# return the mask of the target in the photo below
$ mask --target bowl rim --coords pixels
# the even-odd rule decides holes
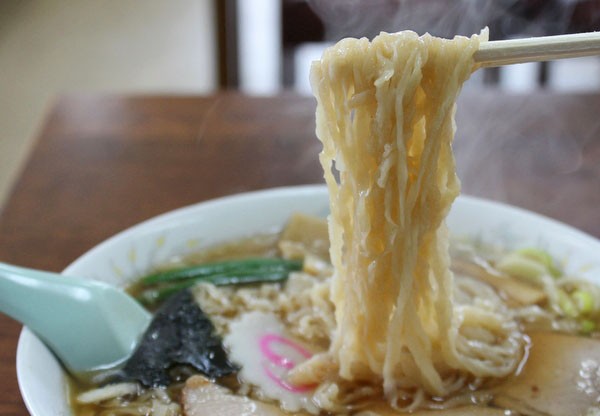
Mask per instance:
[[[171,223],[179,218],[184,217],[203,207],[217,207],[223,204],[238,203],[253,199],[286,198],[297,198],[301,195],[322,198],[327,198],[327,187],[323,184],[310,185],[286,186],[234,194],[203,201],[185,206],[157,215],[125,229],[104,240],[84,253],[67,266],[61,273],[67,275],[81,263],[94,256],[123,239],[158,225]],[[455,200],[455,205],[471,209],[498,212],[506,215],[519,217],[526,221],[545,224],[553,230],[552,234],[558,233],[573,240],[581,241],[585,246],[590,245],[600,252],[600,240],[576,228],[549,217],[512,205],[487,199],[462,194]],[[30,413],[35,416],[40,416],[46,414],[36,406],[34,390],[28,385],[24,369],[28,349],[32,347],[31,342],[40,340],[28,328],[24,327],[19,336],[16,353],[16,368],[18,385],[24,403]]]

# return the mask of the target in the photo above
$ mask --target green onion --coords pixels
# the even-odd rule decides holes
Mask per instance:
[[[584,334],[588,334],[592,332],[596,329],[596,325],[593,321],[585,319],[581,321],[580,326],[580,331]]]
[[[302,267],[302,261],[296,260],[288,260],[277,258],[250,258],[252,259],[234,260],[204,264],[159,272],[145,277],[140,280],[141,285],[147,285],[176,280],[184,280],[221,275],[226,276],[238,274],[246,275],[254,273],[261,273],[266,270],[272,271],[277,270],[300,270]]]
[[[581,314],[588,314],[592,312],[594,308],[594,300],[592,294],[589,292],[581,290],[575,290],[571,295],[572,298]]]
[[[541,284],[540,277],[547,273],[546,267],[542,264],[515,252],[513,252],[506,255],[498,262],[496,266],[500,271],[524,281],[537,285]]]
[[[141,279],[137,284],[143,289],[136,297],[142,303],[150,306],[158,303],[175,293],[199,283],[210,283],[216,286],[280,282],[286,279],[291,271],[302,270],[302,260],[288,260],[277,258],[253,258],[251,259],[225,261],[175,269],[152,274]]]
[[[545,266],[548,271],[550,275],[556,278],[560,277],[562,274],[561,270],[556,266],[556,263],[551,255],[547,252],[541,249],[528,247],[517,250],[517,253],[520,254]]]
[[[550,254],[542,250],[535,248],[523,248],[507,254],[499,260],[496,266],[501,271],[512,276],[536,285],[541,285],[541,276],[548,275],[558,279],[563,273],[556,267],[555,262]]]
[[[570,296],[564,291],[558,288],[557,292],[558,296],[558,304],[561,309],[566,316],[571,318],[575,318],[579,315],[579,311]]]

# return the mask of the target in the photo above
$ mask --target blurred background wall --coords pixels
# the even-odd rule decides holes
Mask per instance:
[[[127,93],[207,93],[215,89],[217,76],[216,63],[215,20],[213,0],[0,0],[0,207],[24,160],[47,110],[56,96],[63,93],[89,93],[104,92]]]
[[[393,31],[408,29],[447,37],[456,34],[472,34],[489,25],[491,39],[547,35],[600,30],[600,0],[170,0],[0,0],[0,207],[20,169],[47,110],[57,95],[67,93],[159,93],[208,94],[220,88],[238,89],[248,94],[275,94],[283,89],[293,89],[302,94],[309,94],[308,69],[311,61],[319,57],[323,48],[345,36],[373,36],[382,30]],[[600,58],[587,58],[542,64],[527,64],[477,72],[467,84],[467,88],[497,88],[522,93],[541,88],[572,92],[582,92],[600,89]]]

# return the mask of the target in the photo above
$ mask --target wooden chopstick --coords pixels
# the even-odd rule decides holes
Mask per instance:
[[[478,67],[491,67],[512,64],[587,56],[600,55],[600,32],[591,32],[575,34],[540,37],[495,41],[481,43],[479,50],[473,55]]]

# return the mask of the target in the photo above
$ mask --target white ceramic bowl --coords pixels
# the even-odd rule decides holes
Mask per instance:
[[[219,242],[280,228],[294,211],[325,216],[328,211],[328,198],[325,186],[316,185],[275,189],[236,195],[194,205],[167,213],[133,227],[105,241],[82,256],[65,269],[64,274],[102,280],[122,287],[153,267],[175,256],[192,252]],[[455,234],[470,236],[509,247],[533,245],[547,249],[550,253],[565,261],[568,270],[589,278],[600,279],[600,241],[577,230],[539,215],[506,205],[465,196],[461,196],[455,203],[448,220],[451,231]],[[71,415],[67,402],[66,378],[64,373],[54,357],[33,333],[24,328],[20,336],[17,353],[17,372],[20,389],[28,409],[33,416]]]

